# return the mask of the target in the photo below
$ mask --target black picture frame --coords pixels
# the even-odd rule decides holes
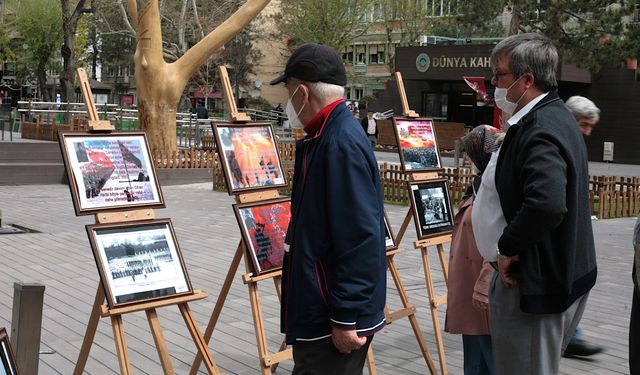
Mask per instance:
[[[5,375],[19,375],[16,358],[10,341],[7,333],[6,328],[2,327],[0,330],[0,374]]]
[[[281,269],[286,249],[285,239],[291,215],[291,202],[289,197],[269,200],[233,205],[234,210],[251,263],[255,274],[261,274]]]
[[[193,289],[178,242],[170,219],[151,220],[109,224],[94,224],[85,226],[87,231],[108,304],[112,308],[184,295],[193,294]]]
[[[104,211],[165,207],[164,199],[148,143],[146,133],[123,131],[107,133],[95,133],[72,131],[60,131],[58,137],[76,215],[88,215]]]
[[[384,210],[385,235],[385,242],[386,250],[389,251],[398,248],[398,244],[396,244],[395,236],[391,225],[387,214],[386,210]]]
[[[409,188],[412,211],[417,232],[418,239],[423,239],[446,234],[451,233],[453,229],[453,212],[449,193],[448,182],[445,178],[436,180],[422,181],[415,181],[409,182]]]
[[[213,123],[212,128],[215,136],[218,153],[224,171],[227,188],[230,196],[245,192],[279,188],[288,186],[281,159],[278,150],[274,133],[270,123],[250,123],[244,124],[222,123]]]
[[[426,118],[414,118],[394,117],[392,121],[396,138],[402,169],[406,172],[423,172],[438,171],[442,169],[442,165],[437,140],[434,123],[432,119]]]

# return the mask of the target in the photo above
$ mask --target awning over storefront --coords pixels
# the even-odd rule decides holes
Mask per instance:
[[[205,98],[205,90],[201,88],[199,88],[194,92],[193,97],[198,99]],[[213,91],[209,93],[208,98],[213,99],[220,99],[223,97],[221,92]]]

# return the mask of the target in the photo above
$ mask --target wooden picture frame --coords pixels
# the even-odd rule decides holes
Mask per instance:
[[[453,212],[451,204],[448,186],[448,181],[445,179],[438,179],[439,180],[419,181],[409,182],[410,199],[416,227],[418,239],[424,239],[444,234],[451,233],[453,229]]]
[[[86,227],[108,304],[110,308],[182,295],[192,294],[193,290],[179,246],[177,242],[171,219],[158,219],[123,223],[86,225]]]
[[[426,118],[403,118],[393,118],[393,124],[400,157],[401,165],[404,172],[416,172],[437,171],[442,169],[442,165],[437,142],[434,123],[432,119]]]
[[[58,133],[60,145],[76,215],[87,215],[102,211],[147,208],[159,208],[165,206],[163,195],[157,177],[145,132],[135,132],[90,133],[86,132],[63,131]]]
[[[246,124],[214,123],[212,126],[216,141],[218,154],[224,170],[229,195],[250,191],[287,187],[287,183],[272,127],[270,123],[250,123]]]
[[[11,345],[6,329],[4,327],[0,329],[0,375],[19,375],[16,358]]]
[[[384,211],[385,233],[385,243],[386,249],[387,251],[392,250],[398,248],[398,244],[395,243],[395,236],[388,217],[388,216],[385,209]]]
[[[281,198],[277,199],[241,204],[234,204],[233,206],[247,250],[247,255],[251,262],[254,274],[258,274],[281,269],[286,248],[285,239],[291,215],[291,205],[290,198]]]

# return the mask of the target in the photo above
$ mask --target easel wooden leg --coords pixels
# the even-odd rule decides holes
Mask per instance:
[[[437,246],[437,250],[444,276],[445,282],[448,283],[448,268],[447,259],[445,251],[444,246],[443,244],[438,244]]]
[[[156,310],[154,309],[150,309],[145,311],[148,319],[149,324],[159,356],[163,371],[165,375],[171,375],[175,374],[171,361],[166,343],[161,329]]]
[[[427,289],[434,330],[442,375],[447,375],[447,366],[443,344],[442,331],[441,333],[439,318],[437,309],[439,304],[436,297],[431,274],[429,258],[427,247],[421,247],[422,258],[426,284],[427,284]]]
[[[413,215],[411,209],[409,209],[395,239],[395,243],[398,245],[400,244],[407,229],[413,218]]]
[[[131,373],[130,360],[128,355],[128,351],[123,327],[122,316],[120,315],[111,316],[112,329],[114,334],[114,338],[115,342],[117,355],[118,355],[120,372],[121,375],[130,375]]]
[[[237,248],[237,249],[222,287],[215,306],[207,326],[204,333],[204,340],[207,346],[212,335],[229,292],[238,268],[243,255],[243,242],[241,241]],[[196,375],[199,369],[203,357],[198,353],[195,358],[189,375]],[[73,374],[77,375],[81,374]]]
[[[429,352],[426,340],[424,338],[418,322],[414,312],[408,316],[408,317],[416,338],[420,347],[423,356],[431,374],[437,374],[437,370]],[[393,256],[388,256],[387,259],[388,268],[391,274],[399,294],[404,308],[407,308],[411,306],[409,302],[408,296],[401,280],[400,275],[394,261]]]
[[[181,313],[193,340],[198,350],[198,355],[202,360],[210,375],[218,375],[220,373],[209,351],[208,345],[200,333],[198,329],[190,309],[187,303],[178,304]]]
[[[374,353],[373,355],[372,345],[370,345],[368,349],[366,361],[367,361],[367,366],[369,373],[369,375],[377,375],[377,368],[375,362]]]
[[[282,277],[280,276],[275,276],[273,279],[276,290],[278,296],[278,300],[281,301],[281,289]],[[285,350],[287,346],[285,337],[283,340],[279,348],[279,352],[281,352]],[[274,372],[276,371],[279,364],[279,362],[275,363],[271,366],[271,371]]]
[[[260,360],[261,372],[264,375],[272,375],[271,364],[267,359],[268,353],[262,314],[257,284],[255,281],[248,284],[248,285],[255,329],[256,338],[258,347],[258,352]]]
[[[95,335],[100,318],[100,308],[106,297],[102,285],[98,283],[98,286],[94,302],[85,334],[73,375],[82,375],[84,371],[89,354]]]

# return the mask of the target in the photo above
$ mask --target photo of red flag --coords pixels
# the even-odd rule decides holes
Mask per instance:
[[[463,79],[472,90],[481,96],[484,102],[489,104],[493,100],[488,96],[485,84],[485,77],[463,77]]]
[[[134,155],[122,142],[118,140],[119,147],[124,161],[127,161],[131,163],[136,165],[138,168],[142,168],[142,164],[141,160]]]

